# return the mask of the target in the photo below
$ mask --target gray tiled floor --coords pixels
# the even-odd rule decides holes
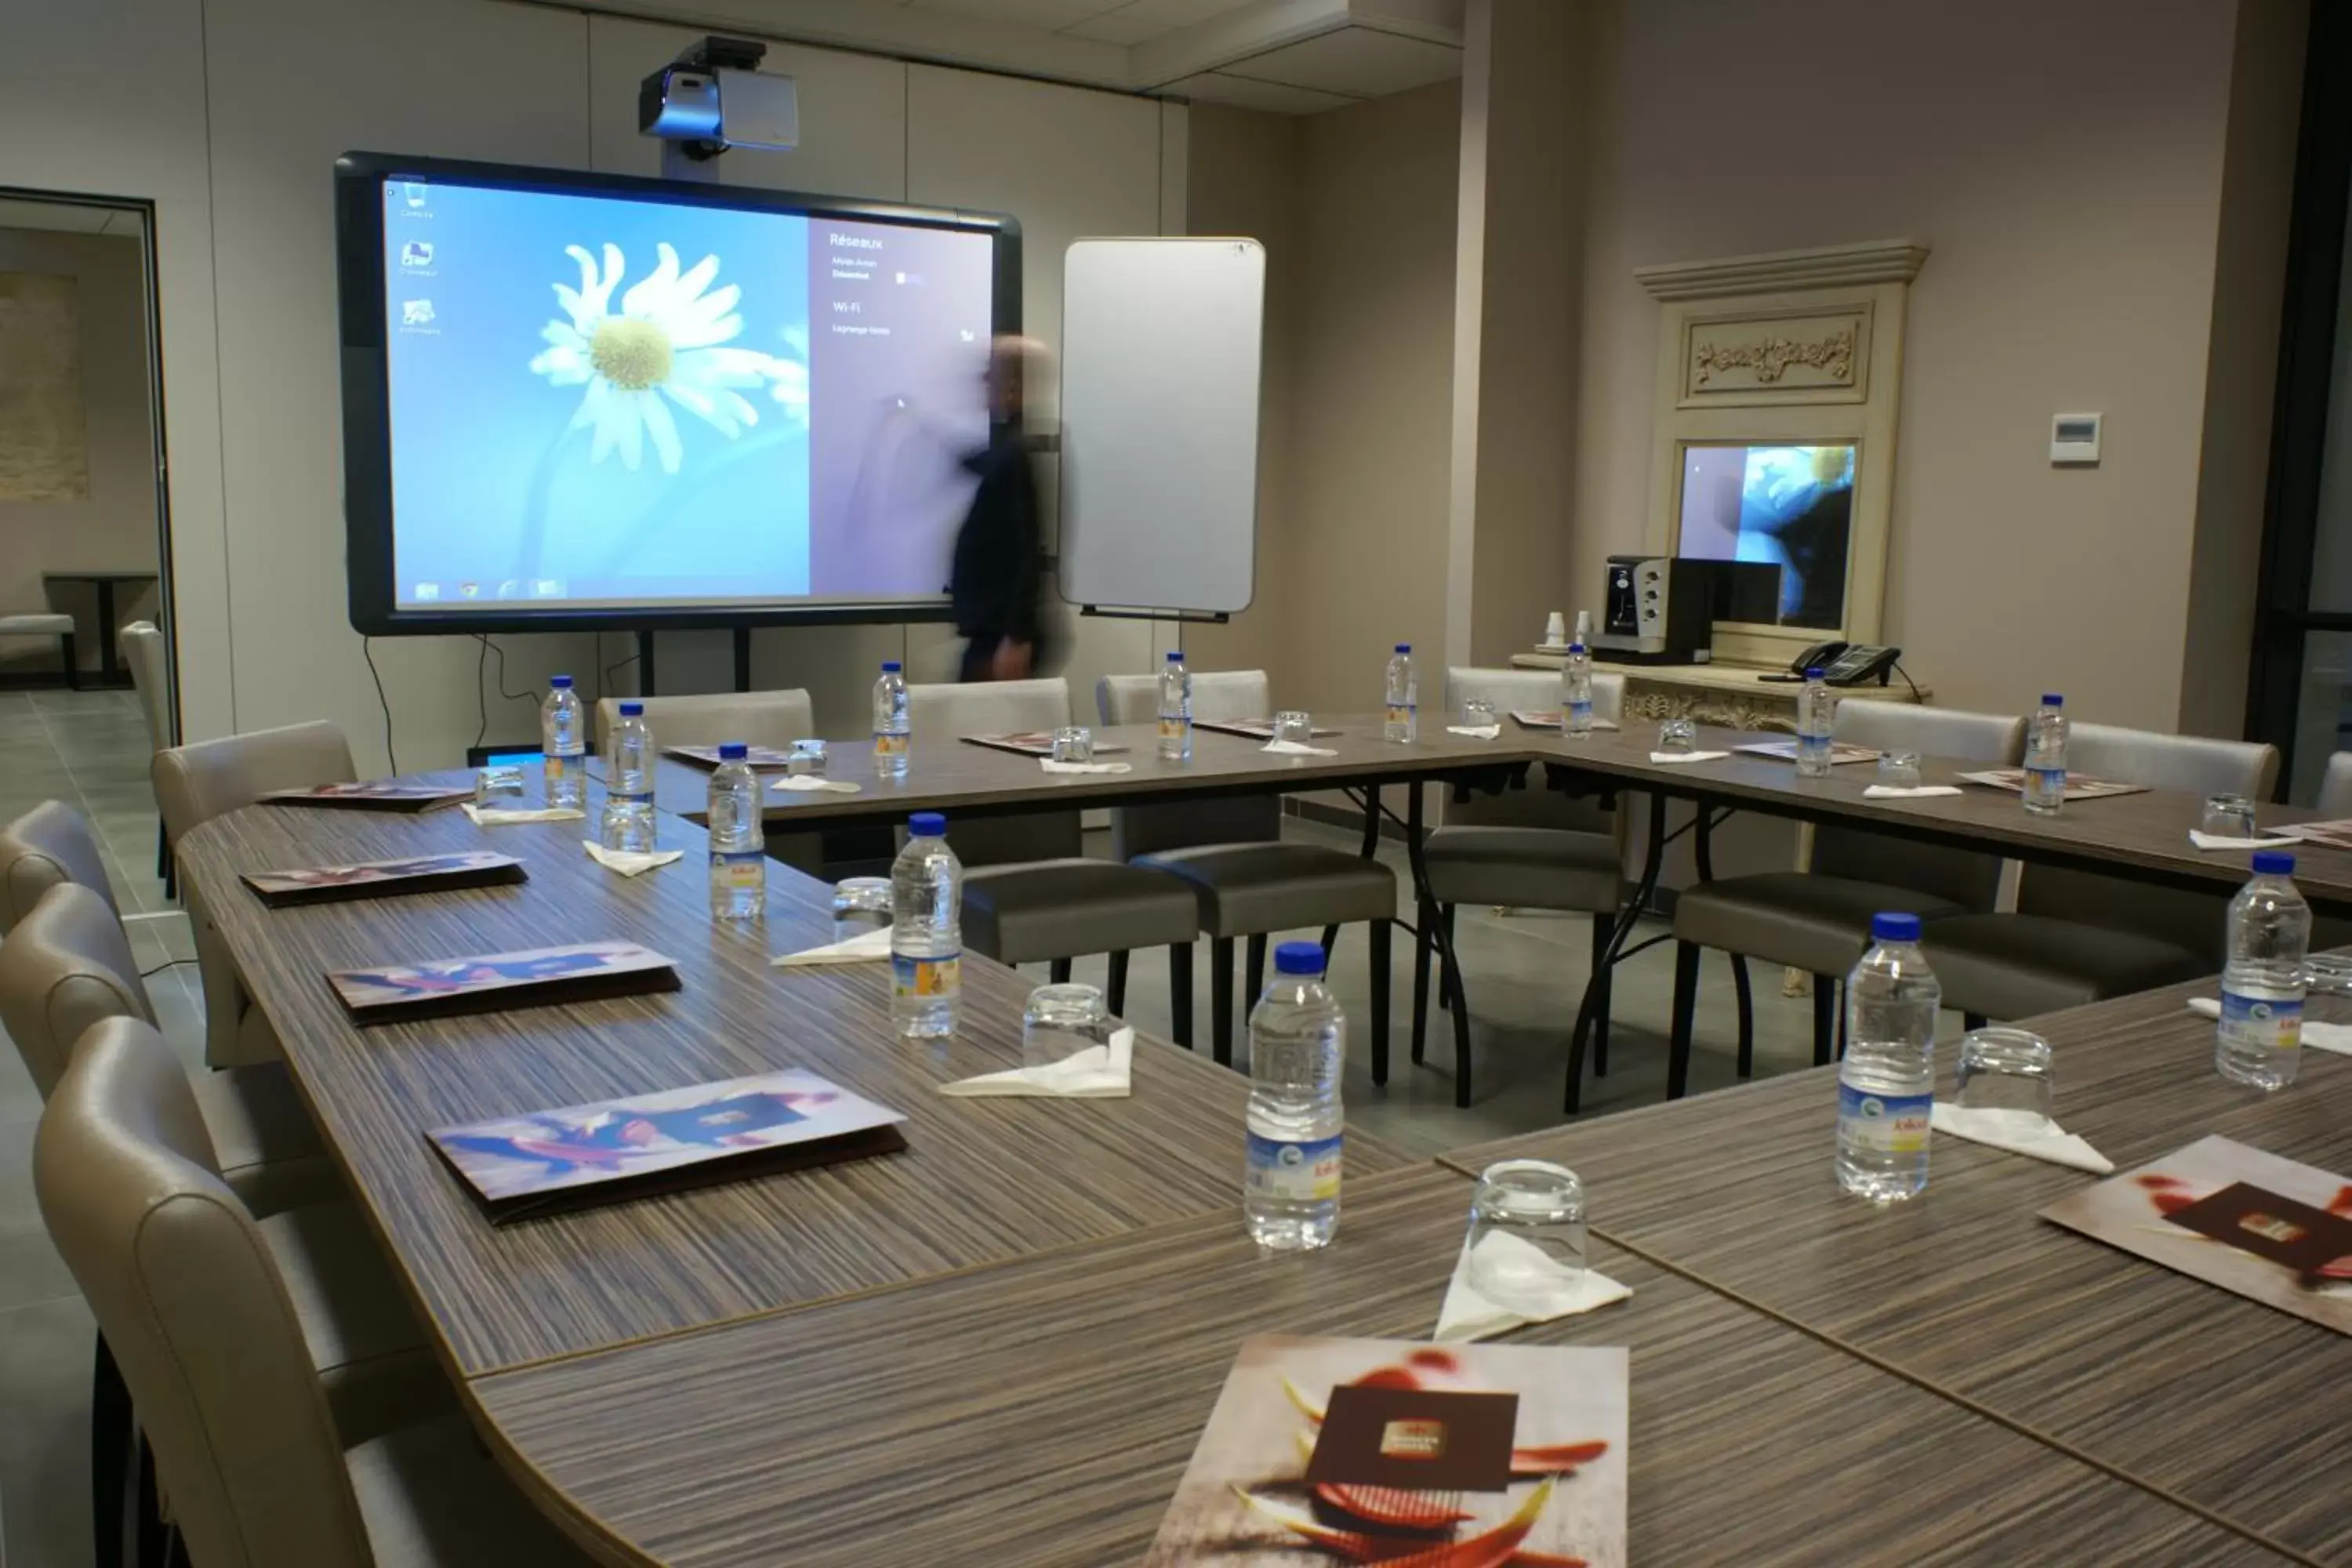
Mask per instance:
[[[1352,1121],[1420,1154],[1559,1122],[1567,1035],[1588,973],[1585,917],[1463,910],[1456,927],[1473,1007],[1476,1103],[1463,1111],[1454,1108],[1450,1025],[1433,1011],[1425,1067],[1410,1063],[1411,941],[1400,933],[1393,958],[1391,1080],[1383,1089],[1370,1084],[1363,1049],[1351,1046],[1346,1097]],[[83,1568],[89,1560],[86,1458],[90,1319],[41,1230],[28,1173],[38,1100],[14,1052],[0,1052],[0,1563],[25,1568]],[[155,817],[146,782],[148,737],[130,693],[0,693],[0,820],[51,797],[78,804],[100,828],[117,899],[128,917],[143,968],[190,955],[184,919],[171,908],[154,874]],[[1585,1084],[1587,1115],[1652,1102],[1663,1095],[1664,1034],[1673,973],[1670,947],[1632,958],[1618,971],[1611,1074]],[[1810,1004],[1780,996],[1778,972],[1757,967],[1758,1073],[1785,1070],[1810,1062]],[[1732,1084],[1734,1023],[1727,970],[1715,958],[1704,974],[1692,1083],[1695,1092]],[[202,1002],[193,965],[159,971],[148,981],[168,1038],[193,1065],[202,1051]],[[1165,1033],[1169,1017],[1165,957],[1138,954],[1132,969],[1127,1013],[1142,1028]],[[1368,1022],[1367,943],[1358,929],[1342,935],[1331,978],[1356,1028]],[[1207,945],[1196,952],[1196,1026],[1207,1040]],[[1349,835],[1296,824],[1294,833],[1348,847]],[[1080,962],[1078,978],[1102,982],[1101,961]],[[1404,879],[1402,851],[1384,851]]]

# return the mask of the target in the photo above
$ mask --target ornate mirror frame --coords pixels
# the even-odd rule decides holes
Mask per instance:
[[[1907,287],[1928,254],[1926,245],[1901,239],[1640,268],[1634,276],[1662,305],[1646,549],[1653,554],[1674,555],[1679,544],[1686,447],[1717,445],[1853,446],[1855,459],[1842,616],[1836,627],[1802,627],[1725,621],[1716,625],[1715,657],[1730,662],[1785,666],[1811,644],[1832,639],[1874,643],[1880,636]]]

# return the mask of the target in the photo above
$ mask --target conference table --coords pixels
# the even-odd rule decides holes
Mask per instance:
[[[949,1100],[941,1083],[1018,1063],[1022,976],[970,957],[960,1031],[949,1042],[905,1043],[889,1031],[883,965],[776,970],[767,959],[830,939],[826,889],[777,865],[762,923],[714,924],[705,905],[699,770],[663,767],[661,839],[683,863],[626,879],[587,858],[581,821],[480,828],[453,811],[414,816],[253,805],[191,830],[178,849],[484,1443],[529,1497],[595,1558],[616,1564],[1105,1563],[1141,1558],[1242,1339],[1265,1331],[1427,1337],[1460,1247],[1472,1174],[1502,1147],[1419,1162],[1351,1130],[1339,1239],[1316,1255],[1259,1256],[1236,1214],[1244,1080],[1160,1039],[1139,1039],[1130,1100]],[[1633,1353],[1629,1553],[1635,1562],[2352,1562],[2351,1463],[2325,1396],[2348,1367],[2343,1338],[2046,1226],[2034,1209],[2091,1177],[1939,1137],[1927,1194],[1885,1212],[1836,1199],[1829,1177],[1833,1079],[1822,1068],[1511,1141],[1576,1165],[1594,1195],[1593,1266],[1634,1289],[1625,1304],[1517,1331],[1525,1342],[1628,1345]],[[2004,795],[1864,803],[1859,779],[1804,780],[1764,759],[1659,766],[1625,738],[1428,738],[1412,748],[1334,736],[1331,758],[1285,759],[1200,740],[1191,769],[1158,763],[1141,730],[1126,774],[1045,775],[1032,758],[919,741],[909,781],[847,795],[771,796],[782,820],[944,809],[954,815],[1223,792],[1447,781],[1565,759],[1581,781],[1826,818],[1885,816],[2201,887],[2242,879],[2243,857],[2189,854],[2183,796],[2126,796],[2034,820]],[[427,1146],[426,1129],[794,1066],[906,1113],[904,1153],[492,1226]],[[2213,1131],[2337,1170],[2352,1163],[2352,1065],[2313,1052],[2295,1088],[2263,1100],[2212,1078],[2210,1027],[2162,992],[2040,1021],[2058,1054],[2061,1118],[2125,1165]],[[330,994],[326,970],[607,938],[644,942],[677,962],[677,993],[356,1027]],[[464,847],[514,853],[530,877],[516,886],[271,910],[237,873]],[[2352,856],[2309,856],[2305,886],[2352,901]],[[841,747],[833,775],[856,779],[863,760]]]

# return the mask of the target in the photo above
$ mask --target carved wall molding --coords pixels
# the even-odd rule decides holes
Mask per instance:
[[[1703,386],[1719,373],[1737,368],[1748,369],[1757,384],[1769,384],[1780,382],[1790,365],[1807,365],[1841,383],[1851,381],[1856,333],[1847,327],[1809,342],[1769,334],[1738,344],[1700,343],[1693,350],[1694,384]]]
[[[1854,287],[1885,283],[1907,283],[1917,274],[1928,253],[1928,246],[1908,239],[1889,239],[1694,262],[1671,263],[1635,269],[1635,278],[1654,299],[1668,301],[1831,287]]]

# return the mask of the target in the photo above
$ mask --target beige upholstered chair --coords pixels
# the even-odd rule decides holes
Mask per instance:
[[[29,613],[0,616],[0,638],[56,637],[59,642],[63,683],[77,690],[80,683],[75,637],[75,622],[70,615],[49,613]]]
[[[47,1098],[64,1073],[75,1044],[96,1022],[125,1016],[152,1025],[156,1017],[121,922],[99,893],[68,881],[52,888],[0,943],[0,1018],[40,1094]],[[282,1061],[203,1073],[195,1081],[194,1091],[224,1178],[257,1213],[266,1214],[341,1194],[341,1185]]]
[[[0,936],[4,936],[29,913],[45,892],[63,881],[86,887],[104,900],[110,913],[117,910],[100,849],[87,822],[68,805],[49,800],[0,828]]]
[[[803,689],[765,691],[641,698],[645,718],[659,745],[714,745],[731,741],[780,750],[815,733],[810,695]],[[595,710],[600,747],[618,721],[620,698],[601,698]]]
[[[949,842],[967,868],[961,918],[964,942],[971,950],[1007,963],[1049,962],[1055,980],[1067,980],[1075,955],[1108,954],[1108,1004],[1114,1014],[1123,1010],[1129,952],[1161,945],[1169,948],[1174,1033],[1179,1044],[1192,1045],[1190,1005],[1192,946],[1198,933],[1195,900],[1188,884],[1161,873],[1084,855],[1080,813],[1067,810],[961,821],[949,815]],[[1055,730],[1069,722],[1067,687],[1060,678],[1010,682],[909,686],[912,731],[930,748],[965,735]]]
[[[2352,814],[2352,752],[2336,752],[2329,757],[2315,807],[2325,818],[2335,819]]]
[[[161,752],[175,742],[174,705],[171,689],[168,650],[163,635],[153,623],[142,620],[122,626],[117,637],[118,648],[131,677],[150,733],[152,751]],[[159,813],[157,875],[164,880],[166,897],[176,893],[176,878],[170,853],[168,837],[161,826]]]
[[[1812,975],[1815,1062],[1831,1060],[1842,979],[1868,947],[1872,915],[1886,911],[1913,913],[1930,922],[1992,909],[2001,875],[2000,858],[1826,822],[1816,827],[1810,870],[1762,873],[1701,883],[1679,892],[1673,921],[1677,954],[1674,1019],[1670,1036],[1669,1094],[1679,1095],[1686,1074],[1701,949],[1717,948],[1731,955],[1739,1005],[1738,1072],[1745,1078],[1752,1069],[1752,1007],[1745,958],[1806,971]],[[1839,740],[1883,751],[1900,750],[1990,766],[2012,765],[2021,752],[2024,721],[2015,717],[1850,698],[1838,705],[1834,730]]]
[[[357,776],[347,742],[338,727],[321,721],[163,749],[153,758],[152,783],[166,834],[173,845],[205,820],[247,805],[266,791],[353,781]],[[265,1017],[247,991],[226,944],[193,888],[184,898],[197,952],[208,1020],[206,1060],[216,1068],[276,1060],[283,1053]]]
[[[47,1228],[88,1301],[155,1456],[159,1483],[193,1562],[207,1568],[448,1568],[578,1563],[584,1561],[499,1478],[447,1404],[446,1383],[417,1376],[407,1408],[376,1410],[363,1425],[323,1377],[306,1282],[289,1268],[278,1220],[257,1222],[215,1171],[185,1077],[152,1029],[126,1018],[101,1025],[81,1047],[44,1114],[35,1144],[35,1188]],[[379,1310],[398,1310],[400,1297],[387,1269],[380,1269]],[[364,1246],[367,1236],[355,1213],[338,1222]]]
[[[1268,936],[1281,931],[1324,927],[1327,952],[1339,927],[1360,921],[1368,924],[1372,992],[1370,1067],[1376,1084],[1386,1080],[1389,1024],[1389,943],[1397,904],[1394,875],[1379,861],[1318,845],[1280,842],[1281,802],[1270,793],[1220,801],[1118,808],[1113,812],[1114,853],[1121,858],[1184,879],[1198,897],[1200,928],[1212,938],[1212,1041],[1217,1061],[1232,1059],[1234,940],[1248,938],[1246,983],[1252,1000],[1261,985]],[[1265,719],[1272,713],[1267,679],[1263,671],[1193,672],[1192,679],[1194,721]],[[1157,719],[1157,675],[1102,677],[1097,685],[1097,708],[1106,725],[1147,724]]]
[[[2197,977],[2220,968],[2227,895],[2151,886],[2115,877],[2028,863],[2021,873],[2015,912],[1975,914],[1928,923],[1922,945],[1942,985],[1944,1004],[1975,1020],[2025,1017]],[[2071,728],[2067,761],[2073,773],[2200,795],[2226,792],[2264,800],[2274,785],[2279,756],[2273,746],[2082,723]],[[2096,802],[2066,805],[2067,813],[2096,811]]]
[[[1609,806],[1549,788],[1540,766],[1497,794],[1457,786],[1444,808],[1443,826],[1429,834],[1423,849],[1428,900],[1418,910],[1413,983],[1412,1059],[1423,1060],[1429,966],[1439,921],[1451,937],[1456,907],[1466,904],[1590,913],[1592,962],[1601,979],[1594,1026],[1596,1072],[1606,1071],[1610,973],[1602,961],[1624,896],[1622,817]],[[1447,671],[1444,723],[1454,723],[1466,700],[1491,701],[1506,737],[1517,731],[1513,710],[1556,711],[1560,704],[1560,677],[1549,670],[1457,667]],[[1466,1101],[1470,1062],[1468,1013],[1457,973],[1441,976],[1440,1005],[1454,1010],[1459,1097]],[[1612,672],[1593,676],[1594,717],[1613,721],[1620,718],[1624,678]]]

